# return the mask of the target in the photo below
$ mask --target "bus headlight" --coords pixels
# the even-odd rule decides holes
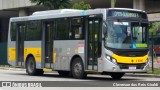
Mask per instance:
[[[105,56],[107,60],[111,61],[112,63],[117,64],[117,60],[108,55]]]
[[[106,57],[109,61],[111,58],[111,57],[107,55],[106,56]]]
[[[112,59],[112,63],[117,64],[117,60],[113,58]]]

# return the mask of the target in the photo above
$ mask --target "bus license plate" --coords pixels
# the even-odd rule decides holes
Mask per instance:
[[[136,70],[136,66],[129,66],[129,69],[132,70]]]

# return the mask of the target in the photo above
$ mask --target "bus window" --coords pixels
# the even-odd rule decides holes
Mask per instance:
[[[57,24],[55,25],[57,25],[55,37],[56,40],[67,40],[69,35],[69,26],[68,19],[66,18],[62,18],[64,19],[59,19],[57,20]]]
[[[83,23],[82,18],[73,18],[71,21],[71,30],[69,34],[70,39],[83,39],[84,38],[83,29],[82,21]]]
[[[16,23],[11,23],[11,41],[15,41],[16,39]]]
[[[42,30],[41,27],[42,29],[41,25],[41,21],[31,21],[27,23],[26,37],[27,42],[28,41],[30,41],[35,40],[33,41],[37,40],[41,40],[41,34]],[[31,35],[32,34],[34,35]]]

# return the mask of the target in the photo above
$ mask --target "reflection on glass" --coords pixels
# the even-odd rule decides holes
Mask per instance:
[[[132,22],[120,21],[115,21],[111,20],[107,22],[108,30],[107,28],[107,33],[105,37],[105,46],[113,48],[122,48],[126,49],[131,48],[135,48],[135,47],[132,47],[136,45],[136,47],[137,48],[146,48],[147,46],[147,25],[148,27],[147,23]]]

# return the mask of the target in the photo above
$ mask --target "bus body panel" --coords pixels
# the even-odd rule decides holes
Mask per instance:
[[[65,70],[69,71],[70,70],[70,66],[71,60],[73,57],[73,56],[77,55],[81,57],[80,58],[84,61],[82,62],[86,62],[84,60],[84,55],[85,45],[84,40],[68,40],[64,41],[60,40],[61,41],[55,40],[54,43],[54,53],[53,51],[54,55],[55,55],[53,61],[54,59],[54,70]],[[82,48],[81,46],[82,44]]]

